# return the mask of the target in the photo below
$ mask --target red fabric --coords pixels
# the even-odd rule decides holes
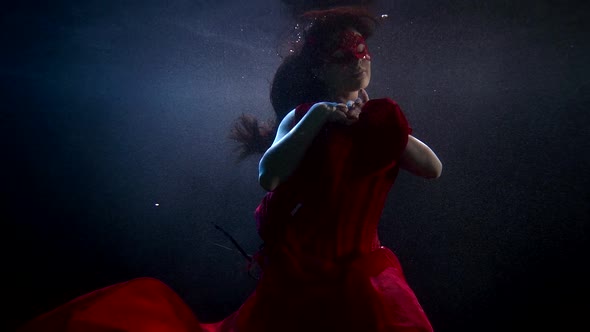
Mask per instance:
[[[57,331],[80,332],[117,331],[268,332],[313,331],[432,331],[430,323],[405,279],[397,257],[388,249],[381,246],[377,235],[377,227],[387,195],[396,178],[399,168],[397,162],[407,143],[407,137],[411,130],[400,108],[391,99],[376,99],[366,103],[356,124],[348,126],[328,124],[317,137],[295,174],[273,192],[267,194],[255,211],[259,233],[266,244],[256,257],[264,271],[256,289],[238,310],[221,322],[210,324],[200,323],[187,306],[171,289],[155,279],[141,278],[90,293],[37,318],[19,332]],[[298,122],[312,105],[306,104],[296,108]]]
[[[284,331],[284,321],[290,321],[294,331],[314,330],[343,331],[432,331],[430,323],[405,279],[397,258],[390,250],[381,246],[377,233],[377,228],[387,196],[399,172],[398,160],[406,146],[411,129],[400,107],[390,99],[369,100],[363,107],[358,122],[349,126],[329,124],[320,132],[295,173],[273,192],[267,194],[256,211],[259,233],[266,246],[258,256],[265,273],[257,290],[259,299],[255,303],[266,319],[263,331]],[[306,104],[296,108],[296,121],[300,120],[313,104]]]
[[[103,288],[77,298],[37,318],[21,328],[20,332],[107,332],[123,331],[136,332],[176,331],[209,332],[206,326],[201,326],[190,309],[175,292],[159,280],[151,278],[140,278]]]

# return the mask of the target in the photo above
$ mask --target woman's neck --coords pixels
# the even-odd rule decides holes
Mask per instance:
[[[333,93],[329,94],[329,100],[332,101],[342,103],[346,103],[349,101],[355,101],[359,96],[359,92],[358,90],[356,91]]]

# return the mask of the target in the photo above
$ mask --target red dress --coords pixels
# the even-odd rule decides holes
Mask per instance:
[[[357,331],[432,331],[432,327],[405,278],[397,257],[388,249],[380,245],[377,228],[386,199],[399,171],[398,160],[405,147],[411,129],[398,105],[390,99],[377,99],[366,102],[357,123],[349,126],[328,123],[318,135],[295,173],[275,190],[265,196],[255,212],[259,234],[266,245],[256,256],[263,272],[256,289],[238,310],[221,322],[210,324],[199,323],[196,317],[176,293],[156,279],[141,278],[99,290],[76,299],[32,321],[20,332],[47,331],[208,331],[224,332]],[[303,117],[312,104],[303,104],[296,109],[296,122]]]

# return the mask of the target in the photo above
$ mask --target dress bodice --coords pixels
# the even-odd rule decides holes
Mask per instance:
[[[397,176],[399,169],[398,160],[405,147],[411,130],[405,117],[398,105],[389,98],[369,100],[364,106],[357,122],[349,126],[333,123],[326,124],[314,140],[295,172],[274,191],[267,194],[256,210],[259,233],[268,249],[266,254],[290,257],[291,264],[302,264],[301,269],[309,271],[315,268],[324,269],[331,263],[337,263],[374,250],[380,246],[377,228],[387,196]],[[313,104],[302,104],[296,108],[295,121],[300,121]]]

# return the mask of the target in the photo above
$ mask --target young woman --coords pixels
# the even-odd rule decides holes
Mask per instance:
[[[415,295],[408,285],[396,256],[378,242],[377,227],[387,195],[395,180],[400,168],[425,178],[440,177],[442,165],[431,149],[414,137],[403,113],[395,102],[387,98],[370,100],[366,91],[371,75],[371,56],[365,39],[371,37],[376,21],[367,13],[350,7],[306,13],[309,25],[300,26],[301,34],[292,53],[278,69],[273,82],[271,97],[279,123],[273,143],[267,150],[263,139],[276,130],[258,127],[256,122],[246,116],[233,134],[243,142],[247,154],[266,148],[260,161],[259,176],[261,186],[269,191],[255,211],[260,236],[265,245],[255,256],[263,272],[255,291],[238,310],[221,322],[209,324],[200,323],[180,297],[158,280],[142,278],[105,288],[79,298],[31,322],[21,331],[267,331],[432,331],[431,326]]]

